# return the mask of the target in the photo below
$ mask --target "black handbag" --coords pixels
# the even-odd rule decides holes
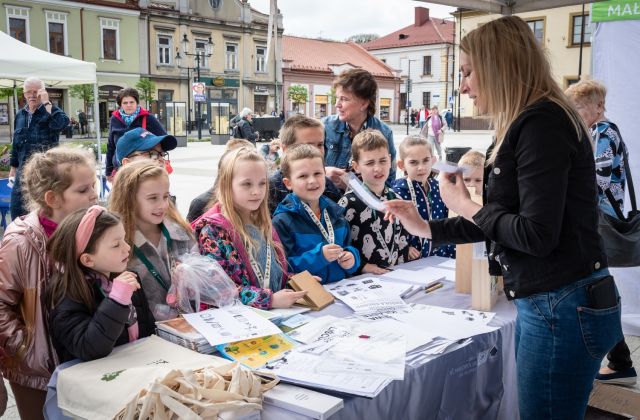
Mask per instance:
[[[616,214],[617,218],[599,211],[599,219],[598,230],[603,240],[609,267],[631,267],[640,266],[640,213],[637,208],[635,193],[630,169],[627,149],[625,144],[621,141],[625,163],[625,172],[632,209],[625,218],[618,204],[610,190],[605,190],[604,192]]]

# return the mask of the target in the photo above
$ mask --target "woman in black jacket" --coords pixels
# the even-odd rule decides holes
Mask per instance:
[[[471,201],[461,173],[443,175],[440,182],[441,195],[447,207],[460,216],[455,218],[425,222],[418,216],[411,202],[388,202],[387,207],[414,234],[433,239],[434,244],[487,241],[491,275],[504,275],[504,290],[507,297],[514,300],[518,312],[516,324],[516,348],[519,404],[521,419],[583,419],[593,382],[603,356],[622,338],[619,297],[614,283],[607,270],[607,262],[597,230],[597,198],[593,154],[585,126],[552,77],[548,61],[527,24],[519,17],[505,17],[488,23],[469,33],[460,43],[461,92],[467,93],[479,110],[492,116],[497,139],[489,153],[485,173],[484,206]]]
[[[137,90],[133,88],[127,88],[120,91],[117,97],[117,101],[118,109],[113,112],[110,119],[106,158],[106,175],[110,180],[117,165],[115,157],[116,145],[121,136],[126,132],[135,128],[141,127],[155,135],[159,136],[167,134],[164,128],[156,118],[145,109],[139,105],[139,94]]]

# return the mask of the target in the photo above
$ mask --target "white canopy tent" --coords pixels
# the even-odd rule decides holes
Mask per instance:
[[[589,1],[565,0],[415,0],[419,1],[445,5],[465,9],[505,15],[560,7],[576,5],[587,4],[602,0]]]
[[[0,45],[2,45],[2,54],[0,54],[0,87],[15,87],[17,83],[23,82],[27,77],[35,77],[45,82],[46,86],[59,85],[92,84],[94,93],[94,120],[99,152],[101,148],[101,136],[100,132],[98,102],[98,89],[96,71],[96,64],[50,53],[34,47],[13,38],[0,30]],[[101,153],[98,153],[98,158],[101,162]]]

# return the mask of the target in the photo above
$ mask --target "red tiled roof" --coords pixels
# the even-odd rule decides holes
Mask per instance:
[[[392,33],[362,45],[366,50],[375,50],[391,48],[444,43],[453,43],[454,35],[454,22],[436,18],[430,18],[420,26],[410,25]],[[400,39],[400,34],[406,35],[405,39]]]
[[[392,78],[396,77],[391,68],[375,57],[359,45],[352,42],[343,42],[305,38],[285,35],[283,39],[283,60],[287,69],[332,73],[330,65],[336,65],[349,64],[355,67],[365,69],[375,76]]]

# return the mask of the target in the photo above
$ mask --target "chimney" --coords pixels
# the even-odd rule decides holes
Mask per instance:
[[[420,7],[415,7],[415,21],[414,26],[418,27],[421,26],[429,20],[429,10],[428,8]]]

